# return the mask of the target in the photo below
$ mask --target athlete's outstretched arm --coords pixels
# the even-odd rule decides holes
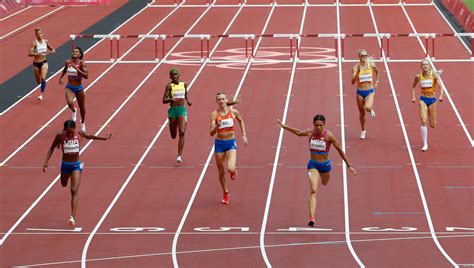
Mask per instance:
[[[306,137],[310,135],[312,131],[309,129],[305,131],[294,128],[289,126],[282,123],[280,119],[277,119],[279,126],[288,131],[298,136],[302,136],[300,137],[306,136]]]
[[[341,148],[337,140],[334,136],[333,134],[328,131],[328,138],[336,149],[341,157],[345,162],[350,171],[355,175],[357,174],[357,173],[356,169],[352,166],[347,158],[346,154],[344,152]]]
[[[87,139],[100,140],[109,140],[113,134],[109,133],[105,136],[98,136],[90,134],[87,133],[81,130],[78,131],[78,132],[80,136]]]

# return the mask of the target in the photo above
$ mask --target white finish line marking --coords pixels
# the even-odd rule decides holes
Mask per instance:
[[[53,232],[81,232],[83,228],[81,227],[77,227],[73,229],[50,229],[32,228],[26,228],[27,231],[36,231]]]

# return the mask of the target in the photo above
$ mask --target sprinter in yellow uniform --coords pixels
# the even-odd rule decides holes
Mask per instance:
[[[170,133],[172,138],[175,139],[177,135],[177,130],[179,130],[178,153],[177,160],[176,158],[177,163],[182,163],[182,154],[184,146],[185,140],[185,133],[187,125],[187,113],[185,105],[185,101],[190,107],[193,103],[189,102],[187,95],[187,83],[179,80],[180,75],[178,69],[173,68],[169,71],[171,82],[166,85],[165,90],[163,97],[163,103],[165,104],[169,103],[170,107],[168,111],[169,125]]]
[[[378,80],[378,75],[379,71],[374,62],[368,58],[368,54],[365,49],[361,49],[358,53],[359,59],[359,63],[353,66],[352,75],[352,84],[357,84],[357,91],[356,98],[357,104],[359,111],[359,118],[361,126],[361,130],[360,139],[365,139],[366,134],[365,121],[365,112],[369,112],[372,118],[375,118],[375,112],[373,108],[375,94],[375,90],[377,89],[379,81]]]
[[[421,121],[421,132],[423,144],[422,151],[428,151],[428,134],[427,123],[429,119],[430,128],[434,128],[436,124],[436,87],[441,88],[441,92],[439,97],[439,101],[442,102],[443,100],[443,94],[444,90],[439,86],[438,81],[439,78],[437,73],[432,71],[429,63],[427,60],[423,60],[421,63],[422,72],[416,75],[415,79],[413,83],[412,96],[413,94],[412,101],[414,103],[416,102],[415,89],[416,85],[419,83],[421,88],[421,92],[419,104],[420,109],[419,113]]]

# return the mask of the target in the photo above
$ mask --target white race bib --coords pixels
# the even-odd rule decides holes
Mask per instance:
[[[310,149],[314,150],[325,151],[326,151],[326,142],[323,140],[315,139],[311,139],[310,144]]]
[[[185,91],[174,91],[173,94],[172,98],[173,97],[175,99],[184,99],[185,97]]]
[[[220,121],[219,120],[219,124],[218,128],[220,129],[233,127],[234,123],[232,118],[226,118],[228,119],[224,119]]]
[[[48,53],[47,52],[47,46],[45,41],[42,42],[44,43],[40,43],[37,41],[36,45],[36,49],[37,53],[44,54]]]
[[[65,140],[63,145],[64,153],[79,153],[80,149],[79,148],[79,140],[77,139],[72,139],[70,140]]]
[[[71,66],[70,65],[67,69],[67,72],[68,76],[78,76],[78,73],[76,69]]]
[[[428,79],[424,80],[420,80],[420,84],[421,88],[429,88],[433,87],[433,80],[431,79]]]
[[[372,74],[362,74],[364,75],[359,75],[359,82],[372,82]]]

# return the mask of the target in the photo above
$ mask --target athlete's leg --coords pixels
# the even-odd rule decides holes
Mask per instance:
[[[321,181],[323,185],[327,185],[328,181],[329,183],[330,176],[330,172],[327,172],[323,173],[319,173],[321,178]]]
[[[365,99],[361,96],[358,94],[356,94],[356,101],[359,112],[359,119],[361,127],[361,133],[360,137],[361,139],[365,139],[365,130],[366,132],[365,123]]]
[[[71,175],[71,215],[74,219],[76,216],[78,201],[78,192],[81,180],[81,171],[79,170],[74,170]]]
[[[172,140],[173,139],[175,139],[177,135],[178,122],[177,118],[171,118],[170,116],[169,121],[169,128]]]
[[[71,89],[67,88],[65,90],[65,96],[68,107],[69,107],[74,114],[76,111],[75,107],[74,106],[74,99],[75,95],[72,91]]]
[[[60,179],[61,183],[61,184],[62,187],[66,187],[69,179],[71,176],[71,174],[69,174],[61,173]]]
[[[425,102],[421,100],[420,101],[420,105],[419,114],[421,122],[421,135],[423,144],[422,151],[426,151],[428,147],[428,131],[427,127],[428,115],[428,108]]]
[[[41,77],[41,81],[38,83],[41,83],[41,92],[44,93],[46,86],[46,78],[48,70],[48,63],[44,63],[41,69],[40,75]]]
[[[76,93],[75,92],[75,96],[77,100],[80,109],[81,119],[81,123],[84,124],[85,120],[86,113],[85,102],[85,95],[84,90],[82,90]]]
[[[308,172],[310,187],[310,192],[308,200],[310,220],[315,218],[315,214],[317,202],[317,197],[319,182],[321,179],[320,173],[315,169],[310,169]]]
[[[177,124],[178,126],[179,132],[178,151],[178,156],[181,156],[182,154],[185,142],[185,134],[187,126],[186,117],[187,116],[180,116],[179,115]]]
[[[224,194],[229,192],[226,184],[225,175],[225,168],[224,164],[225,158],[225,153],[223,152],[221,153],[215,153],[216,167],[217,165],[218,171],[218,176],[220,184]]]
[[[431,128],[435,128],[437,121],[437,114],[436,109],[437,105],[436,102],[432,104],[428,107],[428,110],[429,124]]]
[[[373,106],[374,102],[375,92],[371,93],[365,98],[365,103],[364,107],[365,111],[370,112],[373,110]]]

